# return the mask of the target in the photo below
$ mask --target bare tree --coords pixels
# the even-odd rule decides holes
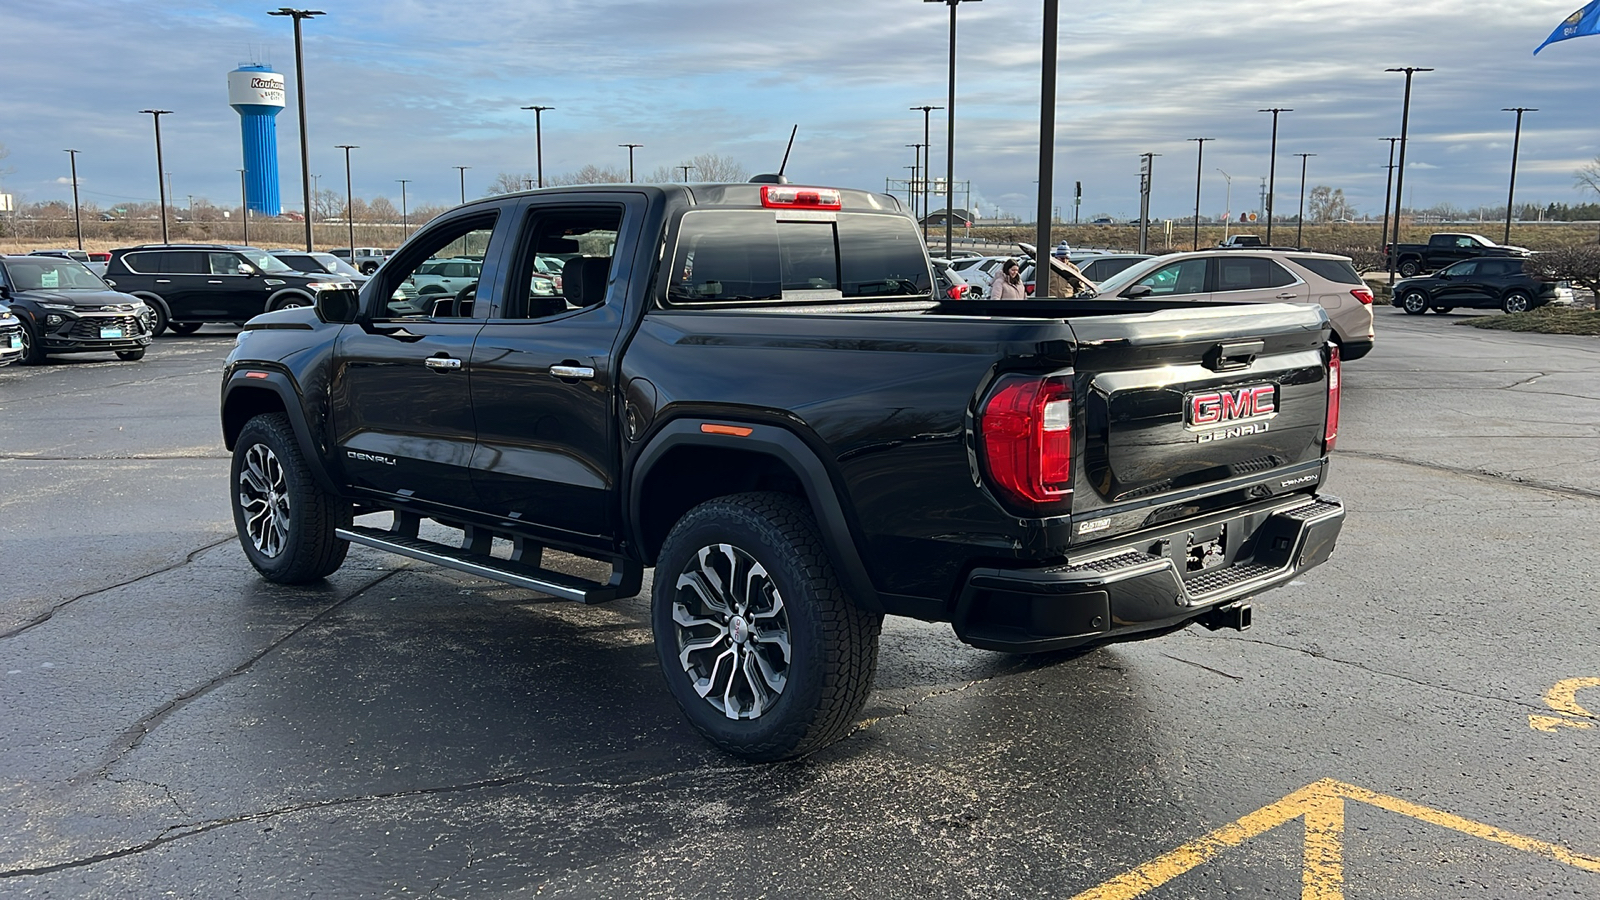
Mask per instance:
[[[530,189],[538,185],[535,174],[523,172],[500,172],[487,189],[487,195],[499,195],[517,192]]]
[[[714,153],[703,153],[692,158],[687,164],[694,166],[691,176],[692,180],[700,182],[738,182],[747,180],[749,175],[745,166],[736,160]]]
[[[627,183],[629,179],[627,171],[614,167],[601,168],[592,164],[587,164],[576,171],[545,178],[547,185],[571,185],[617,183]]]
[[[1575,171],[1575,187],[1581,190],[1586,189],[1600,195],[1600,155],[1595,159],[1585,164]]]
[[[1355,210],[1347,200],[1342,189],[1334,189],[1325,185],[1318,185],[1311,190],[1308,197],[1309,217],[1314,223],[1323,224],[1342,221],[1354,217]]]
[[[367,211],[367,220],[384,224],[398,223],[401,219],[400,212],[392,202],[386,196],[377,196],[369,205]]]

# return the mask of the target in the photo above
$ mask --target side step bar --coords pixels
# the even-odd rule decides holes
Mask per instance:
[[[463,546],[458,548],[418,538],[420,518],[412,514],[395,512],[395,526],[388,530],[356,525],[335,530],[337,538],[410,558],[586,604],[595,604],[636,596],[642,585],[643,566],[628,560],[612,560],[613,572],[604,584],[541,568],[538,564],[543,548],[517,540],[512,560],[502,560],[488,554],[494,534],[470,526],[464,529]]]

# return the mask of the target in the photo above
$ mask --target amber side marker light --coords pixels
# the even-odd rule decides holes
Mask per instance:
[[[749,427],[705,423],[700,426],[701,433],[727,435],[743,437],[753,434],[753,429]]]

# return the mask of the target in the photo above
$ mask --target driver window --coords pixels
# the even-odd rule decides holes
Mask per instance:
[[[514,276],[506,283],[526,286],[526,290],[509,290],[501,300],[500,318],[535,320],[602,305],[607,299],[623,208],[616,205],[588,205],[577,207],[537,207],[532,210]]]
[[[1158,269],[1137,283],[1151,288],[1151,296],[1167,296],[1197,294],[1204,292],[1206,259],[1190,259],[1173,263]]]
[[[230,253],[208,253],[209,274],[216,275],[240,275],[242,271],[240,267],[242,261],[237,255]]]
[[[407,248],[406,256],[384,267],[388,273],[383,279],[383,289],[392,291],[385,305],[389,315],[397,317],[423,317],[433,319],[474,318],[478,279],[494,228],[494,218],[475,217],[445,226]]]

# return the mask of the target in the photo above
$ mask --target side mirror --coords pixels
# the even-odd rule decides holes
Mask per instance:
[[[342,289],[318,292],[315,304],[315,312],[322,321],[329,324],[352,324],[357,321],[359,313],[359,295],[355,290]]]
[[[1126,299],[1142,299],[1148,297],[1152,292],[1152,287],[1144,284],[1135,284],[1124,290],[1119,296]]]
[[[239,274],[247,276],[255,276],[260,274],[259,270],[254,266],[248,263],[241,262],[238,266],[238,270]]]
[[[1450,280],[1454,277],[1450,273],[1442,272],[1437,275],[1442,280]]]
[[[10,299],[12,295],[10,287],[4,284],[0,284],[0,299]]]

